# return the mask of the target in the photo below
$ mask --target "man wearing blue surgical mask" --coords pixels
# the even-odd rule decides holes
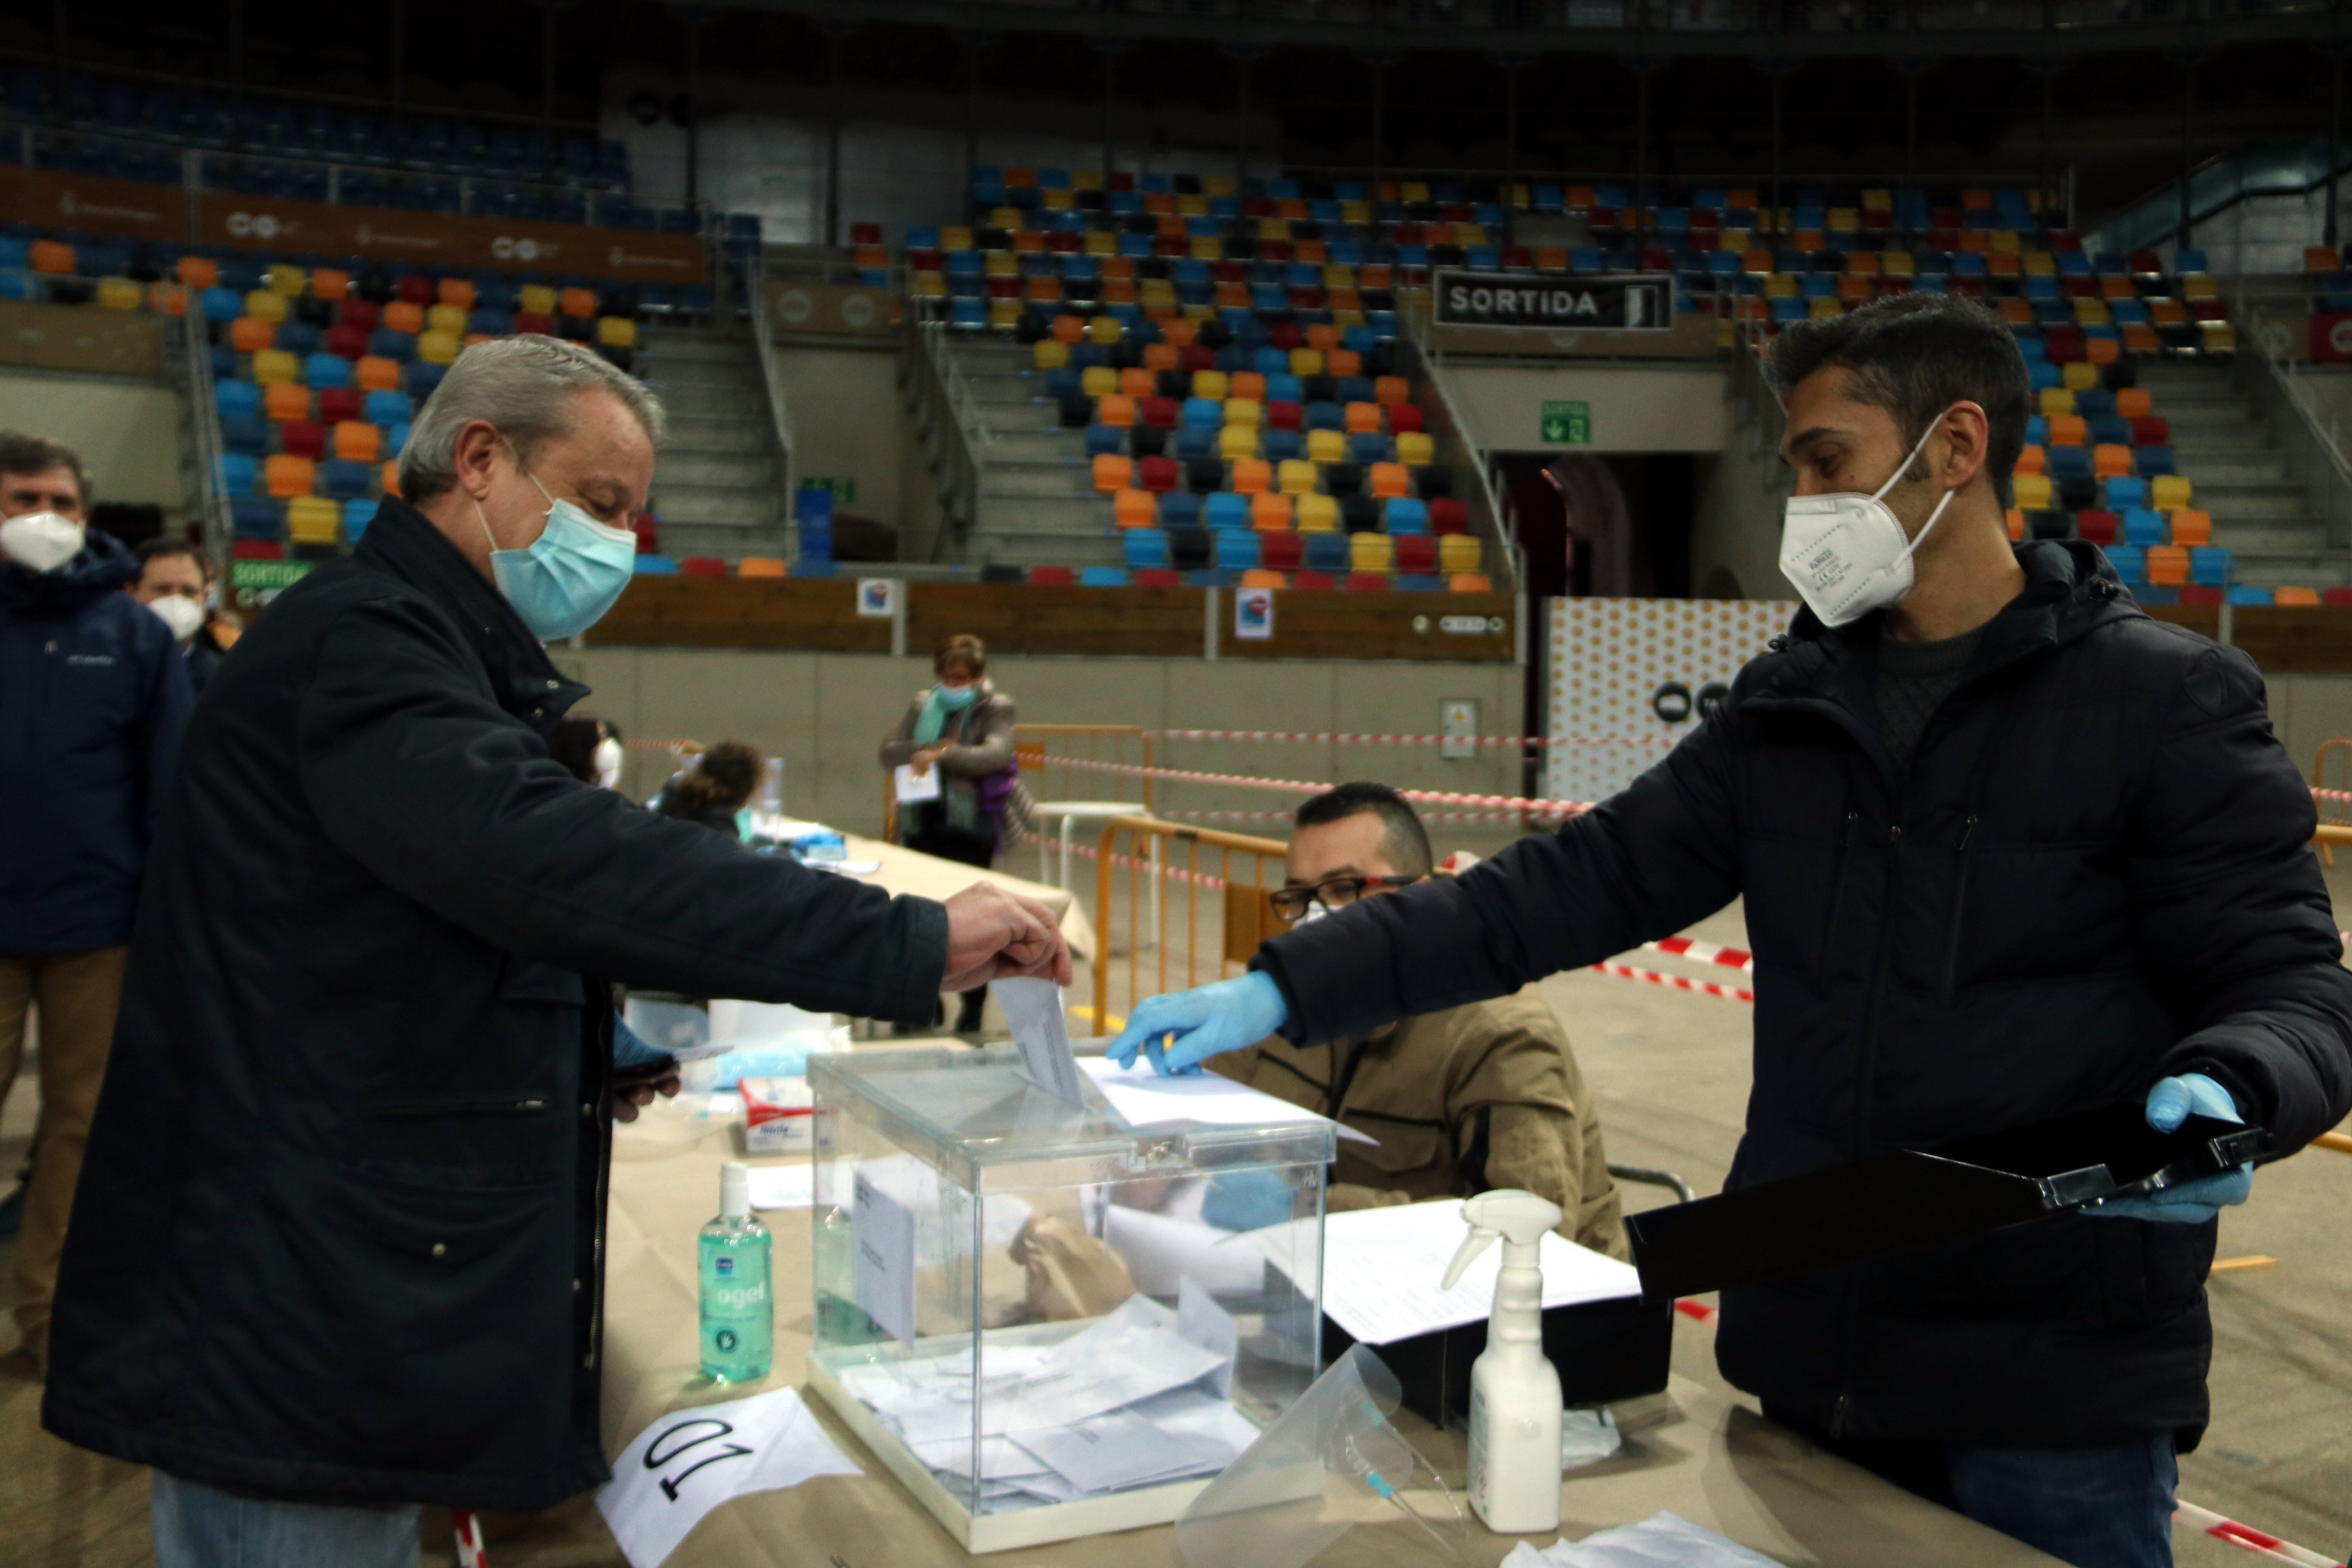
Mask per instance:
[[[653,394],[581,345],[522,335],[468,348],[423,409],[400,461],[401,499],[386,499],[351,558],[316,570],[262,613],[208,688],[165,798],[131,942],[121,1015],[60,1280],[44,1424],[77,1445],[154,1468],[153,1542],[162,1568],[409,1568],[417,1562],[419,1505],[541,1509],[605,1479],[598,1402],[609,1129],[653,1091],[617,1084],[611,983],[927,1022],[938,993],[1020,973],[1069,980],[1068,955],[1044,909],[989,887],[936,903],[813,872],[584,783],[550,755],[549,738],[584,689],[554,668],[541,643],[590,626],[626,587],[662,420]],[[659,1058],[617,1063],[637,1083],[658,1076]]]
[[[2310,840],[2313,799],[2270,728],[2260,676],[2243,655],[2147,616],[2095,546],[2075,539],[2011,542],[2003,512],[2026,433],[2031,381],[2002,320],[1962,297],[1909,294],[1783,329],[1771,348],[1796,486],[1782,520],[1781,565],[1807,605],[1696,731],[1614,798],[1453,879],[1399,889],[1270,940],[1245,977],[1141,1003],[1110,1053],[1177,1069],[1274,1036],[1305,1047],[1488,997],[1677,931],[1741,897],[1757,963],[1752,1089],[1733,1189],[2122,1102],[2169,1131],[2191,1111],[2266,1128],[2276,1155],[2291,1154],[2352,1109],[2352,986]],[[1719,1364],[1767,1412],[1895,1480],[2083,1568],[2168,1565],[2177,1454],[2202,1436],[2211,1334],[2202,1290],[2221,1208],[2248,1196],[2243,1169],[1874,1265],[1722,1291]]]

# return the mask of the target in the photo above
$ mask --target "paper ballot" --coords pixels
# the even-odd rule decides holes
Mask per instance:
[[[1598,1531],[1580,1542],[1560,1541],[1540,1550],[1524,1541],[1517,1542],[1499,1568],[1780,1568],[1776,1560],[1748,1549],[1670,1512],[1661,1511],[1637,1523]]]
[[[784,1388],[744,1399],[676,1410],[659,1418],[636,1436],[613,1463],[614,1479],[597,1492],[597,1505],[632,1568],[656,1568],[705,1515],[723,1501],[748,1493],[788,1488],[819,1476],[864,1473],[827,1436],[795,1390]]]
[[[1040,978],[1009,978],[992,982],[991,989],[1005,1014],[1031,1079],[1041,1089],[1073,1107],[1084,1105],[1081,1077],[1068,1037],[1061,987],[1050,980]]]
[[[940,774],[936,764],[918,775],[909,764],[900,764],[894,771],[895,800],[902,805],[940,799]]]
[[[814,1199],[814,1167],[806,1163],[788,1166],[753,1167],[749,1172],[751,1206],[757,1211],[812,1207]]]
[[[1141,1064],[1125,1071],[1107,1058],[1087,1058],[1077,1065],[1097,1083],[1111,1106],[1134,1128],[1186,1121],[1213,1125],[1276,1126],[1288,1123],[1328,1122],[1339,1139],[1376,1145],[1378,1141],[1356,1130],[1282,1100],[1211,1073],[1161,1077]]]
[[[1423,1203],[1331,1214],[1325,1222],[1323,1255],[1323,1312],[1359,1341],[1374,1346],[1488,1318],[1500,1264],[1501,1247],[1492,1247],[1473,1261],[1452,1290],[1440,1289],[1439,1282],[1466,1233],[1458,1201]],[[1633,1268],[1547,1232],[1540,1244],[1544,1308],[1639,1295],[1641,1283]],[[1282,1268],[1290,1253],[1273,1252],[1270,1259]]]

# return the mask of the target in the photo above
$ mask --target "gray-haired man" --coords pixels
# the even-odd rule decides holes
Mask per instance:
[[[1036,905],[978,887],[940,905],[802,870],[583,784],[548,755],[546,735],[585,689],[557,673],[541,643],[593,624],[625,586],[661,418],[650,393],[583,349],[530,335],[469,348],[432,398],[402,459],[403,500],[386,500],[352,560],[316,571],[262,614],[210,689],[167,801],[132,942],[121,1021],[61,1281],[44,1423],[79,1446],[155,1467],[154,1542],[163,1568],[414,1565],[419,1503],[539,1509],[605,1479],[598,1412],[608,1121],[647,1093],[615,1088],[608,980],[926,1021],[938,994],[1011,973],[1069,973],[1054,921]]]

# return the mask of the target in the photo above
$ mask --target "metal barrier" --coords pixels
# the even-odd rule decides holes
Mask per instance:
[[[2316,752],[2311,782],[2321,826],[2352,826],[2352,739],[2337,738],[2323,742]],[[2331,755],[2340,755],[2345,763],[2345,776],[2331,784],[2326,770]],[[2334,867],[2333,845],[2324,840],[2319,843],[2326,865]]]
[[[1109,1032],[1111,976],[1121,926],[1116,892],[1120,872],[1126,875],[1125,922],[1127,1002],[1225,977],[1255,954],[1264,940],[1288,928],[1274,910],[1270,895],[1282,885],[1288,846],[1279,841],[1172,824],[1140,816],[1125,816],[1105,822],[1097,848],[1096,920],[1098,947],[1094,973],[1093,1033],[1099,1037]],[[1212,903],[1217,930],[1206,946],[1203,942],[1203,902]],[[1179,966],[1171,949],[1181,935],[1181,980],[1171,983]],[[1147,946],[1155,952],[1153,973],[1147,976],[1142,957]],[[1174,907],[1171,883],[1181,889],[1181,908]]]

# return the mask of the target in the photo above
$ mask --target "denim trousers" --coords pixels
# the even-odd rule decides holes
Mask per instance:
[[[419,1568],[419,1505],[346,1506],[247,1499],[157,1470],[152,1472],[152,1527],[158,1568]]]
[[[1786,1420],[1831,1450],[1893,1482],[2079,1568],[2172,1568],[2171,1522],[2178,1477],[2174,1436],[2169,1431],[2113,1447],[2044,1448],[1827,1437]]]

